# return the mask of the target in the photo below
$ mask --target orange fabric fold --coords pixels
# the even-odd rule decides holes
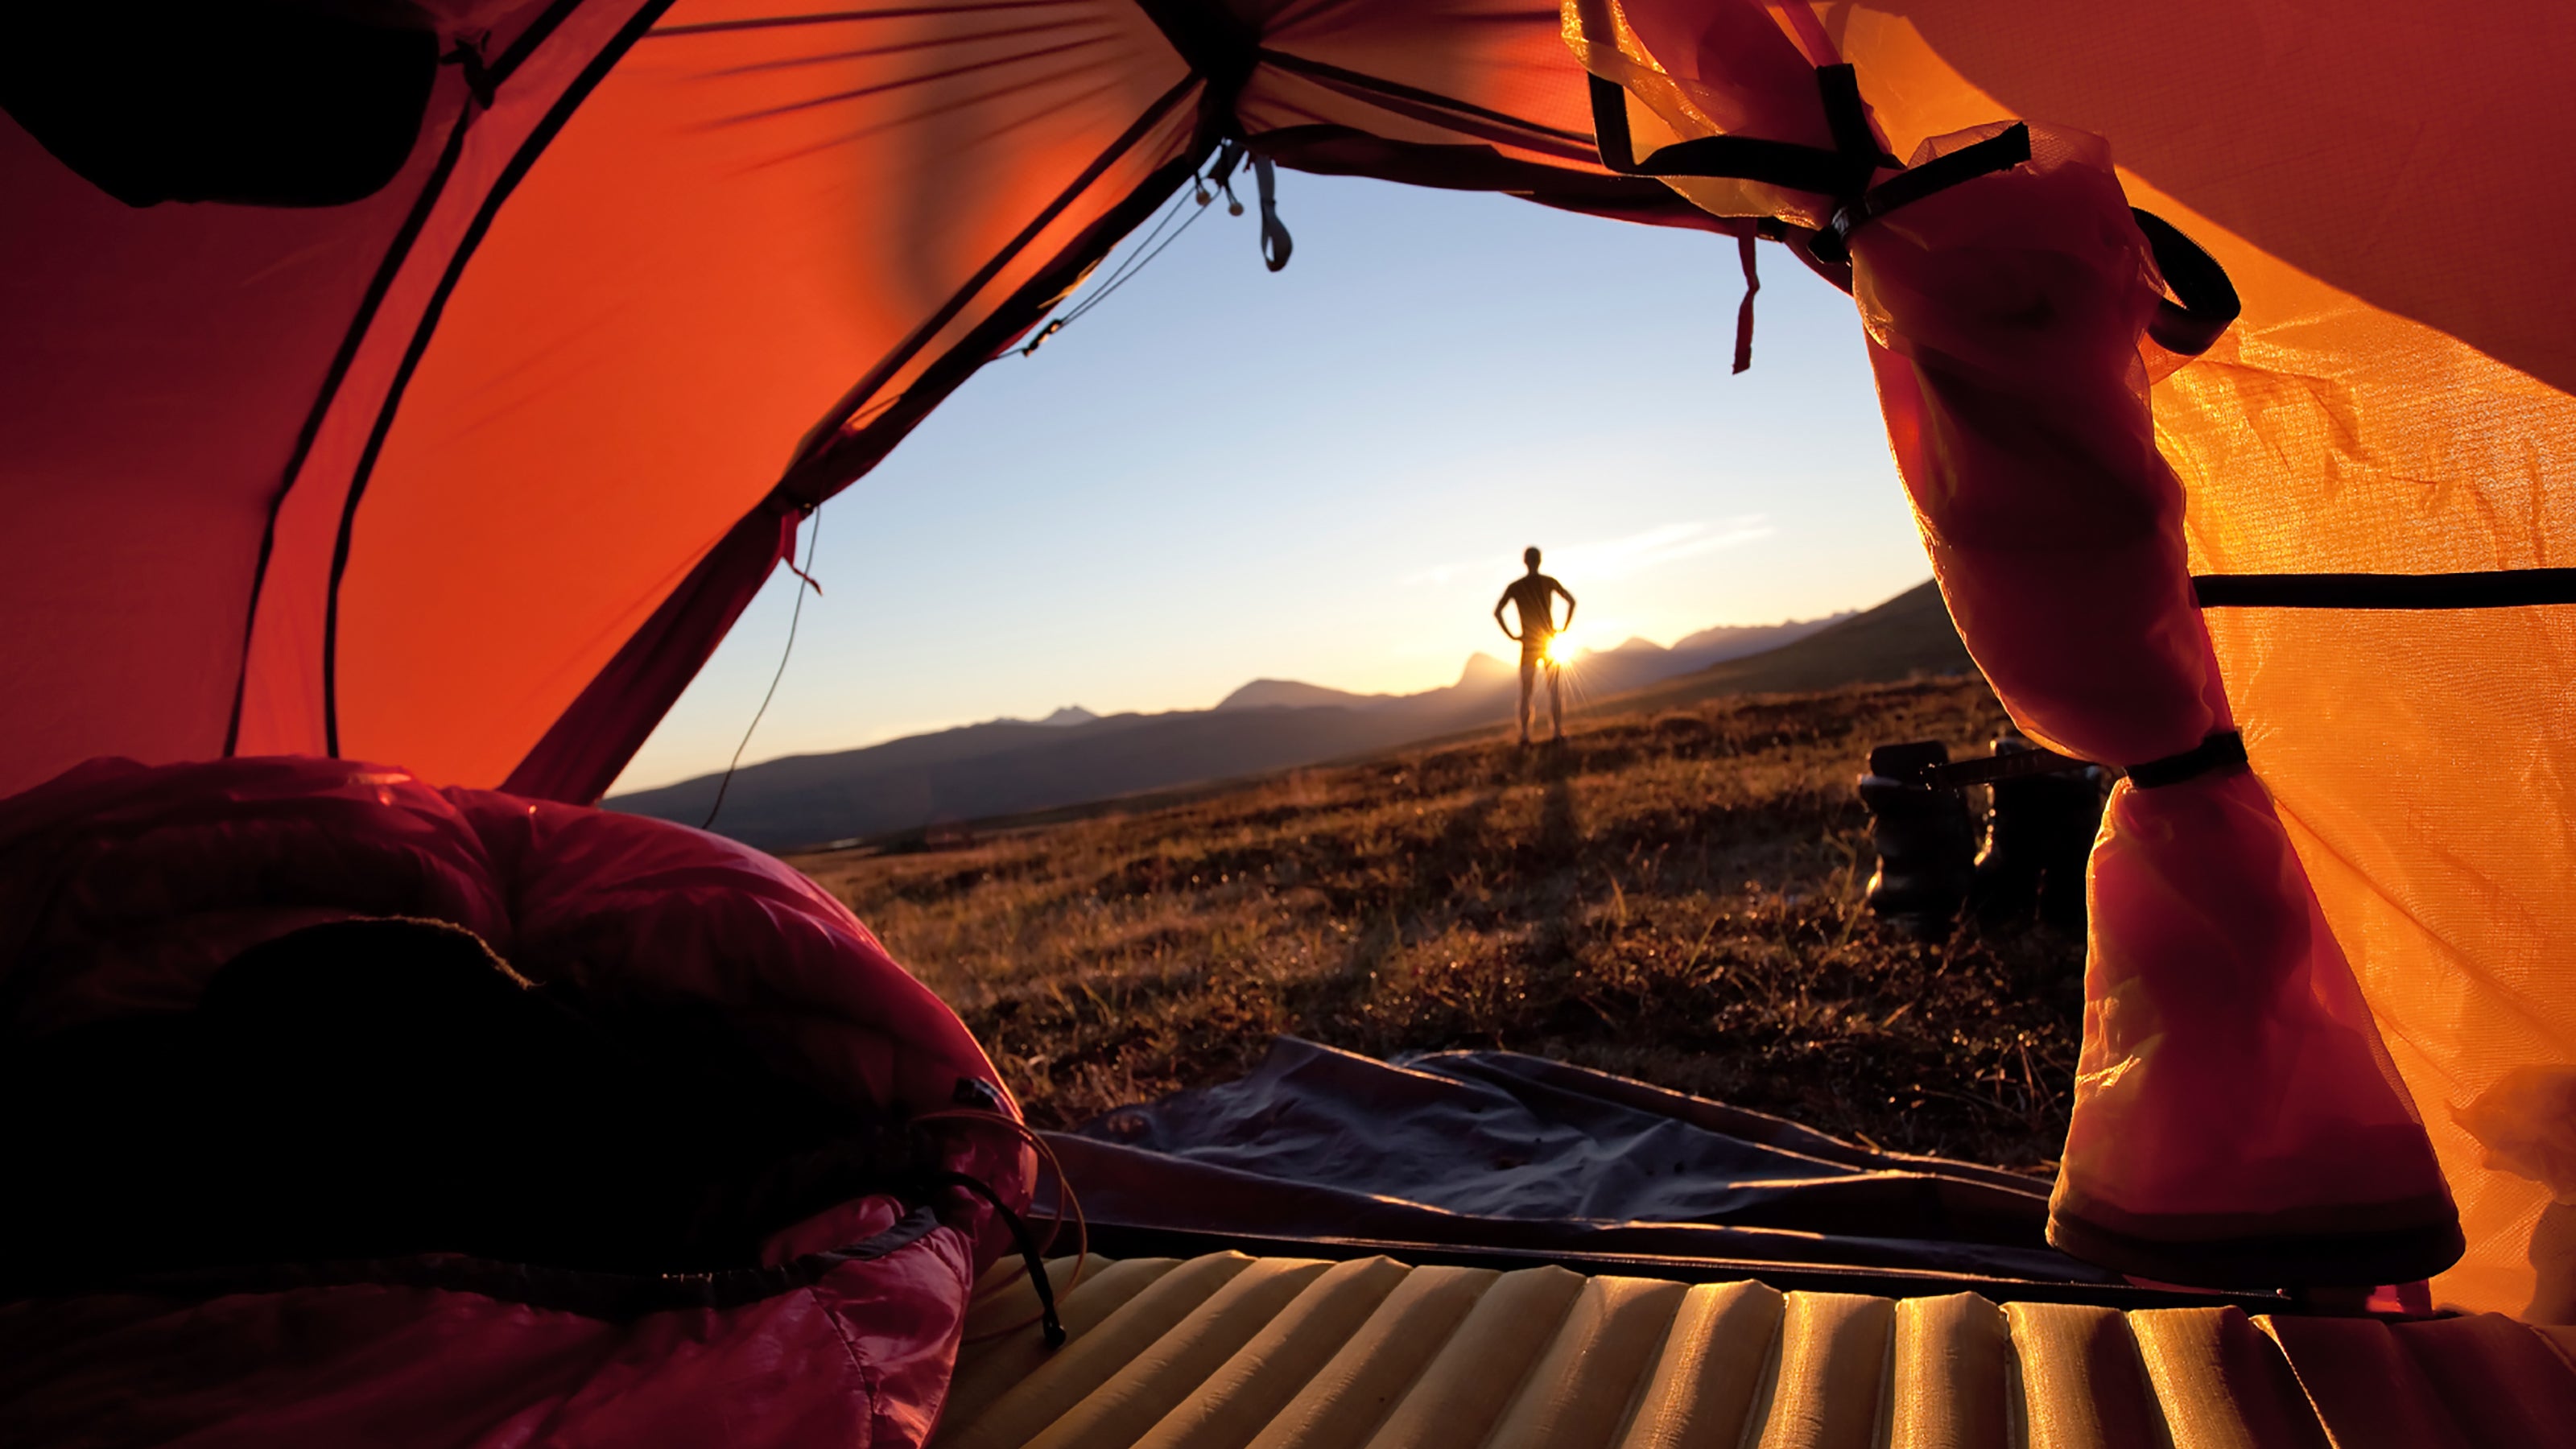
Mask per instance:
[[[2034,125],[2032,160],[1936,193],[1864,225],[1851,236],[1854,284],[1894,452],[1945,597],[1970,650],[2023,731],[2067,754],[2132,767],[2186,753],[2234,723],[2189,578],[2180,482],[2157,450],[2141,343],[2163,287],[2099,138]],[[2077,1256],[2141,1276],[2194,1283],[2260,1286],[2411,1281],[2446,1268],[2463,1250],[2457,1217],[2427,1139],[2265,788],[2242,765],[2150,789],[2117,787],[2092,859],[2085,1018],[2074,1114],[2052,1211],[2051,1240]],[[1637,0],[1614,31],[1627,74],[1657,66],[1636,37],[1675,35],[1701,4]],[[1914,166],[2000,130],[1998,123],[1926,142]],[[1725,86],[1703,46],[1689,56],[1696,87]],[[1592,18],[1569,10],[1570,34]]]

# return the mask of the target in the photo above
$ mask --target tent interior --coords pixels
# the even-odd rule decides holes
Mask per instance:
[[[2429,1276],[2434,1305],[2550,1325],[2576,1321],[2576,907],[2576,571],[2576,315],[2530,277],[2565,212],[2532,188],[2565,149],[2576,12],[2556,6],[2043,5],[2004,0],[1568,0],[961,0],[843,9],[742,0],[248,0],[232,5],[49,6],[0,57],[0,444],[9,526],[0,539],[0,797],[108,756],[156,767],[289,756],[389,765],[428,785],[585,806],[601,796],[794,543],[810,510],[865,475],[983,362],[1035,335],[1121,241],[1196,178],[1296,170],[1507,194],[1612,220],[1720,232],[1854,289],[1906,481],[1967,644],[2034,737],[2134,771],[2094,865],[2098,906],[2086,1021],[2088,1088],[2052,1219],[2076,1255],[2132,1271],[2178,1241],[2239,1254],[2196,1282],[2241,1289],[2247,1260],[2352,1263],[2361,1287]],[[1995,319],[2098,321],[2077,274],[2111,253],[2127,267],[2116,358],[2047,354],[2058,378],[2012,380],[1938,309],[1966,298]],[[2119,647],[2095,651],[1996,625],[2001,600],[2078,596]],[[2242,311],[2183,346],[2147,320],[2188,297],[2190,256],[2213,258]],[[38,936],[27,925],[0,972],[21,1035]],[[20,801],[0,806],[11,850],[75,827]],[[33,923],[55,907],[25,854],[0,906]],[[2171,251],[2128,223],[2131,206],[2186,239]],[[2239,1120],[2247,1096],[2281,1104],[2271,1126]],[[1579,278],[1613,297],[1646,279]]]

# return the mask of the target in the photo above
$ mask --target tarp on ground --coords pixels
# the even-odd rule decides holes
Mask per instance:
[[[1870,1151],[1783,1120],[1564,1063],[1503,1051],[1448,1051],[1386,1062],[1284,1036],[1245,1078],[1116,1109],[1071,1132],[1046,1134],[1087,1217],[1122,1226],[1284,1238],[1330,1238],[1522,1251],[1630,1254],[1967,1274],[2049,1282],[2119,1282],[2050,1248],[2044,1238],[2048,1179],[1929,1157]]]

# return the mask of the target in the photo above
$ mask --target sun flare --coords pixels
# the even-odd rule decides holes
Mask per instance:
[[[1579,648],[1568,635],[1560,633],[1551,637],[1545,647],[1546,658],[1552,665],[1563,666],[1572,662]]]

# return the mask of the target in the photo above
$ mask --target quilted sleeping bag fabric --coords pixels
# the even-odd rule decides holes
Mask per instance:
[[[936,1423],[972,1282],[1010,1242],[1007,1232],[950,1174],[988,1184],[1008,1204],[1026,1205],[1034,1167],[990,1063],[957,1018],[894,961],[846,909],[784,865],[724,839],[655,821],[491,793],[430,788],[397,768],[295,756],[149,768],[95,760],[0,805],[0,1058],[12,1058],[13,1223],[62,1223],[58,1244],[33,1231],[0,1254],[0,1443],[53,1444],[920,1445]],[[643,1016],[708,1022],[763,1075],[745,1101],[803,1103],[814,1118],[913,1143],[907,1172],[817,1203],[812,1171],[764,1200],[802,1205],[766,1222],[750,1247],[657,1270],[652,1263],[583,1261],[583,1221],[554,1261],[515,1261],[387,1237],[409,1250],[352,1258],[172,1250],[219,1203],[258,1200],[171,1138],[166,1151],[199,1166],[155,1173],[153,1132],[175,1120],[217,1138],[266,1125],[226,1119],[227,1084],[174,1034],[213,1013],[208,988],[267,960],[269,980],[335,980],[380,960],[360,950],[376,922],[395,942],[461,943],[471,989],[539,1005],[564,1042]],[[441,1026],[380,1054],[433,1052],[458,1039],[444,1075],[410,1097],[423,1122],[493,1084],[562,1081],[525,1094],[579,1096],[582,1082],[518,1070]],[[343,1083],[287,1078],[299,1111],[308,1097],[321,1157],[386,1113],[336,1100]],[[617,1139],[686,1158],[691,1142],[760,1137],[722,1114],[662,1134],[648,1117]],[[136,1142],[71,1143],[44,1123],[107,1124]],[[371,1065],[371,1042],[324,1043],[314,1061]],[[549,1112],[550,1100],[510,1101],[495,1136]],[[363,1144],[379,1160],[399,1159],[414,1139]],[[603,1242],[620,1215],[613,1195],[597,1215]],[[85,1044],[121,1043],[114,1073]],[[31,1164],[94,1164],[47,1180]],[[277,964],[299,941],[327,953]]]

